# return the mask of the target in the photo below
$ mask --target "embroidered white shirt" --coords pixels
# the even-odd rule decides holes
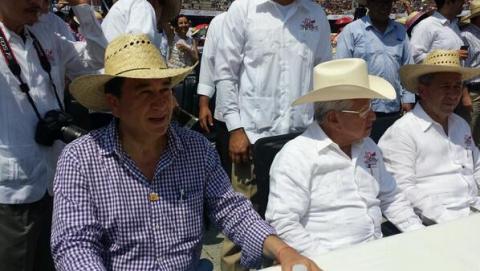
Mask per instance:
[[[431,16],[423,20],[413,28],[412,34],[410,42],[412,46],[412,52],[415,63],[421,63],[428,53],[436,49],[455,50],[459,50],[462,45],[464,44],[461,37],[461,33],[459,28],[457,19],[450,21],[438,12],[434,12]]]
[[[26,96],[19,88],[19,82],[9,69],[3,56],[0,56],[0,68],[2,72],[0,79],[0,203],[6,204],[29,203],[34,202],[42,198],[53,180],[58,156],[64,144],[57,141],[53,147],[41,146],[34,141],[35,130],[38,120]],[[45,20],[26,27],[38,39],[44,50],[51,65],[51,74],[60,98],[64,96],[65,76],[72,79],[80,75],[93,73],[103,67],[104,53],[107,43],[99,25],[90,6],[86,5],[80,5],[72,8],[82,25],[82,34],[86,38],[86,42],[73,42],[59,36],[51,26],[56,24],[45,16]],[[48,75],[42,68],[31,37],[26,30],[26,42],[21,37],[0,23],[1,27],[22,70],[21,78],[29,85],[31,95],[42,116],[48,111],[59,108]]]
[[[455,114],[450,115],[448,122],[448,134],[445,133],[441,125],[434,121],[430,117],[423,109],[421,105],[417,104],[414,109],[392,125],[384,134],[379,142],[379,146],[382,150],[387,168],[393,175],[397,181],[399,187],[412,203],[418,213],[436,222],[441,222],[470,215],[470,206],[478,209],[480,205],[480,199],[478,195],[478,188],[480,177],[480,169],[479,152],[472,138],[470,127],[462,118]]]
[[[313,120],[313,109],[311,105],[291,107],[291,102],[311,90],[312,82],[312,70],[315,65],[331,59],[330,29],[326,15],[320,5],[309,0],[296,0],[284,18],[275,1],[267,0],[243,0],[233,2],[228,11],[225,19],[222,43],[218,43],[218,49],[215,68],[217,92],[217,108],[224,118],[229,131],[242,127],[244,128],[251,143],[262,137],[304,130]]]
[[[270,171],[270,192],[265,218],[274,227],[281,238],[303,254],[309,256],[382,237],[381,229],[382,213],[402,231],[406,231],[423,228],[420,220],[414,213],[410,204],[397,189],[395,181],[385,168],[380,150],[369,137],[352,145],[351,158],[346,155],[323,131],[316,123],[312,123],[308,129],[301,135],[287,143],[275,158]]]
[[[146,0],[118,0],[111,8],[102,22],[102,29],[108,41],[110,42],[117,37],[123,34],[147,34],[149,37],[158,48],[161,48],[162,42],[161,34],[157,30],[157,22],[154,7]]]

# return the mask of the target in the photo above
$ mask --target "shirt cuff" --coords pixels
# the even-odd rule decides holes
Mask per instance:
[[[215,92],[215,88],[209,85],[204,84],[200,83],[199,82],[197,89],[197,94],[200,95],[209,96],[207,97],[212,98]]]
[[[270,235],[276,235],[275,229],[268,224],[262,220],[257,220],[254,224],[249,227],[248,230],[243,238],[244,242],[242,247],[241,256],[240,262],[242,266],[253,268],[260,268],[262,262],[263,248],[264,243],[266,238]]]
[[[224,115],[224,118],[226,123],[227,129],[229,132],[243,127],[241,121],[240,114],[238,113],[230,113],[232,114]]]

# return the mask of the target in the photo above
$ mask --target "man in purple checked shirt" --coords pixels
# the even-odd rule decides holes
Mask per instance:
[[[197,270],[202,246],[204,207],[216,226],[242,248],[242,264],[251,268],[259,267],[263,255],[276,259],[287,270],[291,270],[293,265],[301,264],[314,271],[320,270],[313,262],[299,254],[277,237],[272,227],[262,220],[243,196],[234,192],[214,150],[208,141],[200,135],[170,122],[174,105],[171,88],[179,83],[193,68],[168,69],[159,52],[146,35],[126,35],[115,40],[107,47],[104,74],[83,76],[72,83],[70,89],[74,98],[88,108],[99,112],[110,110],[115,117],[108,126],[90,133],[67,146],[59,161],[54,186],[54,212],[51,244],[56,268],[61,271],[96,270],[134,271],[139,270]]]

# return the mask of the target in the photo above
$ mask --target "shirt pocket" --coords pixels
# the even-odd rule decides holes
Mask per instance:
[[[175,219],[176,221],[175,229],[179,237],[185,240],[193,240],[200,237],[202,233],[204,227],[203,222],[204,224],[204,206],[203,193],[200,191],[190,191],[188,192],[180,192],[176,205]]]
[[[37,151],[35,146],[0,146],[0,183],[17,182],[25,182],[34,177],[39,177],[43,175],[41,171],[45,170],[44,159],[39,158],[43,155]]]

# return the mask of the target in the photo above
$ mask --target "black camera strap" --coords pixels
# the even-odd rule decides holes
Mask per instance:
[[[64,110],[55,85],[52,78],[51,73],[51,65],[46,54],[37,38],[36,37],[31,31],[28,31],[33,40],[33,44],[39,57],[41,65],[44,70],[48,74],[50,82],[58,104],[61,110],[64,111]]]
[[[0,26],[0,48],[8,66],[12,73],[17,78],[20,83],[19,87],[21,91],[27,95],[27,98],[39,120],[42,119],[40,114],[29,92],[29,86],[25,83],[21,77],[21,68],[16,59],[14,55],[6,38],[2,28]]]
[[[38,110],[30,93],[30,89],[28,85],[23,80],[21,76],[21,68],[16,59],[3,31],[2,27],[0,27],[0,48],[7,64],[12,73],[17,79],[20,83],[19,87],[21,91],[27,95],[27,98],[39,120],[43,120]],[[52,79],[51,72],[51,66],[46,55],[37,38],[29,30],[29,33],[33,40],[33,44],[35,48],[41,64],[42,68],[48,75],[58,104],[61,110],[63,110],[63,107],[57,92],[56,87]]]

